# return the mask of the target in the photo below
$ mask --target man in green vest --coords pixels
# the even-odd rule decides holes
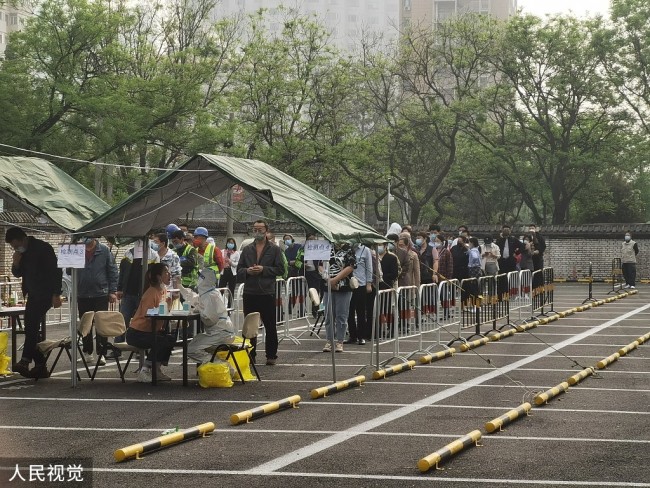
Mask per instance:
[[[182,230],[172,231],[171,242],[175,251],[180,258],[181,270],[181,282],[184,288],[190,288],[196,291],[196,287],[198,282],[198,253],[196,248],[185,242],[185,234]]]
[[[222,254],[219,248],[214,244],[208,242],[208,230],[204,227],[197,227],[194,232],[194,244],[197,249],[199,257],[199,269],[209,268],[215,271],[217,280],[220,278],[220,271],[224,267]]]

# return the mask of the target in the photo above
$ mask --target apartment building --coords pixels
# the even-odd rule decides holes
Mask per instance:
[[[411,25],[418,26],[431,25],[443,21],[454,15],[465,13],[479,13],[493,16],[496,18],[504,20],[516,14],[517,10],[517,0],[400,0],[400,25],[404,26]]]
[[[281,5],[285,7],[295,9],[304,15],[315,15],[332,35],[332,44],[344,51],[354,51],[364,32],[382,33],[387,40],[397,39],[397,29],[399,18],[399,10],[400,0],[221,0],[220,4],[216,7],[213,16],[214,20],[242,13],[252,13],[261,9],[267,9],[271,19],[269,27],[272,32],[281,29],[281,24],[273,20],[273,16]]]
[[[10,4],[10,2],[4,2],[4,4],[0,5],[0,60],[4,57],[8,41],[9,35],[14,32],[22,30],[24,28],[26,20],[29,16],[33,15],[28,8]]]

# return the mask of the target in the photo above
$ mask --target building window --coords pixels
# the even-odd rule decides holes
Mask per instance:
[[[18,25],[18,15],[14,13],[15,14],[10,14],[9,24],[12,25]]]

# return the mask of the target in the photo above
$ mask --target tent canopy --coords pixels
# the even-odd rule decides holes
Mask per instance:
[[[386,241],[375,230],[347,210],[298,180],[261,161],[204,154],[200,154],[191,158],[179,167],[168,171],[102,215],[80,229],[80,233],[119,238],[130,238],[143,235],[154,229],[162,229],[173,220],[238,184],[254,195],[258,199],[280,209],[298,223],[319,233],[330,242],[342,241],[372,243]]]
[[[109,210],[110,206],[92,192],[63,171],[44,159],[29,157],[0,157],[0,196],[14,202],[28,211],[46,218],[65,232],[74,232],[90,221],[100,216]]]

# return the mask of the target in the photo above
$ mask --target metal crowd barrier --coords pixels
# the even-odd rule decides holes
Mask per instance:
[[[443,347],[449,347],[449,345],[458,340],[463,340],[461,335],[462,323],[461,287],[457,279],[442,281],[438,286],[438,313],[437,317],[438,327],[438,341],[441,345],[441,332],[445,332],[444,340],[449,337],[453,338]]]
[[[296,344],[300,343],[296,337],[291,334],[290,329],[290,312],[288,290],[287,282],[281,279],[276,281],[276,326],[282,326],[282,332],[278,334],[278,343],[285,339],[289,339]]]
[[[418,352],[428,353],[435,347],[440,345],[440,337],[439,324],[437,320],[438,312],[438,301],[439,297],[438,290],[438,285],[435,283],[420,285],[419,294],[418,321],[420,330],[419,347]]]
[[[514,271],[507,273],[507,276],[508,324],[513,324],[522,320],[521,315],[521,311],[524,305],[523,297],[521,291],[521,285],[522,281],[521,278],[523,271],[520,272]],[[519,314],[517,318],[514,317],[515,313]],[[530,274],[530,270],[526,270]]]
[[[309,301],[308,285],[304,276],[295,277],[289,278],[286,285],[285,328],[284,338],[289,338],[297,344],[299,344],[298,338],[303,334],[309,331],[308,311],[312,310]],[[302,322],[298,328],[305,328],[298,337],[294,336],[290,334],[291,327],[297,322]]]
[[[533,285],[532,292],[531,310],[531,314],[530,318],[532,319],[536,317],[536,311],[538,316],[543,314],[544,301],[545,297],[544,289],[543,270],[537,270],[532,273],[532,281]]]
[[[547,315],[555,312],[554,307],[554,269],[551,267],[546,267],[542,269],[543,281],[543,297],[542,311],[541,315]],[[544,312],[544,307],[546,307],[548,311]]]
[[[622,290],[624,283],[622,271],[622,265],[621,258],[614,258],[612,261],[612,271],[611,275],[612,285],[612,289],[607,293],[617,293]]]
[[[526,269],[519,272],[520,278],[520,300],[521,306],[519,316],[519,322],[526,322],[534,319],[533,310],[532,311],[533,300],[532,271]],[[526,316],[522,318],[522,311]]]
[[[461,290],[462,312],[462,329],[473,327],[477,330],[480,326],[480,305],[481,305],[478,291],[479,287],[477,278],[461,279],[460,286]],[[459,337],[454,340],[460,340],[463,338]],[[447,344],[450,345],[453,341]]]
[[[379,290],[375,299],[375,313],[373,321],[372,337],[371,364],[377,369],[388,363],[397,357],[399,353],[398,348],[398,313],[398,303],[397,290],[392,289]],[[380,353],[390,351],[391,355],[387,360],[380,361]]]

